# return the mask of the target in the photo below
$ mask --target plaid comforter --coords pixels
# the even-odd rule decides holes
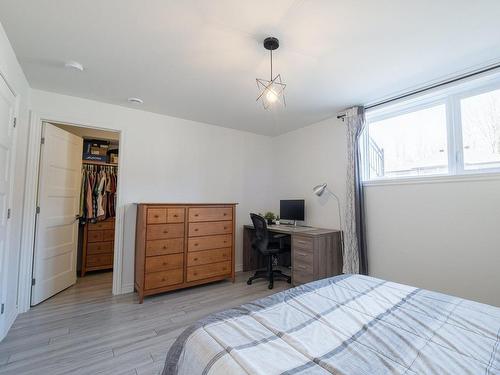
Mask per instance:
[[[500,308],[361,275],[343,275],[306,284],[236,308],[212,315],[187,329],[177,340],[168,354],[163,374],[330,374],[500,374]]]

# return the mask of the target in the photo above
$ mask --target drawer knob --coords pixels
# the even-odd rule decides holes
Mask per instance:
[[[168,230],[164,230],[163,233],[168,233]]]
[[[166,281],[164,277],[162,278],[162,282],[165,282]]]
[[[159,216],[158,215],[154,215],[154,218],[159,218]]]
[[[225,230],[228,228],[225,226],[224,229]]]
[[[195,276],[199,274],[196,272],[193,273],[194,277]]]
[[[197,258],[193,258],[194,261],[197,261],[199,259]]]
[[[195,242],[194,246],[198,246],[200,244],[196,243]]]
[[[176,214],[174,214],[173,217],[177,218],[179,216]]]
[[[164,244],[163,249],[165,249],[166,251],[167,247],[166,244],[165,246]]]
[[[223,213],[223,216],[227,216],[227,213]]]
[[[200,215],[198,214],[196,214],[193,216],[197,217]]]
[[[167,263],[165,262],[163,262],[163,266],[167,266]]]
[[[198,231],[198,228],[195,228],[194,231]]]

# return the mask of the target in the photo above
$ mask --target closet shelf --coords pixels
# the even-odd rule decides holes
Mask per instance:
[[[83,160],[82,163],[84,164],[95,165],[112,166],[118,166],[118,164],[116,163],[109,163],[93,161],[89,161]]]

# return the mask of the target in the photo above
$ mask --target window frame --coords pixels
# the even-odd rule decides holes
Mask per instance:
[[[457,176],[461,178],[465,176],[477,176],[500,174],[500,168],[465,169],[461,112],[461,100],[466,98],[471,97],[500,89],[500,72],[495,74],[472,79],[452,86],[433,91],[378,108],[367,110],[366,115],[366,127],[359,141],[359,146],[362,151],[361,158],[361,175],[363,184],[370,184],[414,180],[434,180],[445,177]],[[370,177],[369,155],[367,151],[367,147],[369,136],[369,124],[375,122],[436,106],[445,104],[447,141],[447,150],[448,172],[417,176],[377,177]]]

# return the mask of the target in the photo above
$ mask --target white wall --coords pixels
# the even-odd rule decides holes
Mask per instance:
[[[344,211],[345,193],[346,146],[345,137],[345,129],[339,120],[332,118],[304,128],[273,138],[273,207],[275,212],[279,212],[279,199],[306,199],[305,222],[309,225],[330,228],[339,228],[338,212],[335,200],[328,194],[318,197],[313,194],[312,188],[316,185],[326,182],[330,190],[338,195],[341,200],[341,210]]]
[[[495,305],[500,306],[500,175],[495,179],[485,179],[445,182],[370,186],[365,189],[367,219],[369,266],[371,275],[409,284]]]
[[[29,88],[28,83],[23,73],[2,26],[0,24],[0,73],[15,92],[18,106],[17,113],[17,124],[15,132],[16,144],[14,186],[12,197],[12,213],[10,225],[10,245],[6,247],[7,255],[7,264],[6,268],[8,271],[5,301],[5,330],[0,328],[0,340],[14,320],[17,315],[17,294],[21,230],[26,158],[26,151],[28,136],[29,110]]]
[[[242,224],[249,222],[248,213],[252,211],[263,211],[271,205],[271,169],[268,165],[271,153],[271,141],[269,137],[127,108],[38,90],[32,90],[32,109],[46,119],[89,125],[121,131],[123,136],[120,146],[120,180],[125,213],[124,229],[125,233],[122,289],[132,291],[134,277],[133,268],[135,237],[135,202],[237,202],[236,266],[241,268],[242,258]]]
[[[450,177],[449,182],[367,186],[365,190],[367,237],[370,275],[500,306],[500,175],[492,179],[487,179],[459,181]],[[335,119],[331,119],[273,138],[274,174],[275,203],[280,198],[292,197],[306,198],[306,219],[308,224],[337,229],[335,205],[331,197],[321,201],[310,193],[313,185],[326,181],[344,200],[345,196],[346,137],[344,123]]]

